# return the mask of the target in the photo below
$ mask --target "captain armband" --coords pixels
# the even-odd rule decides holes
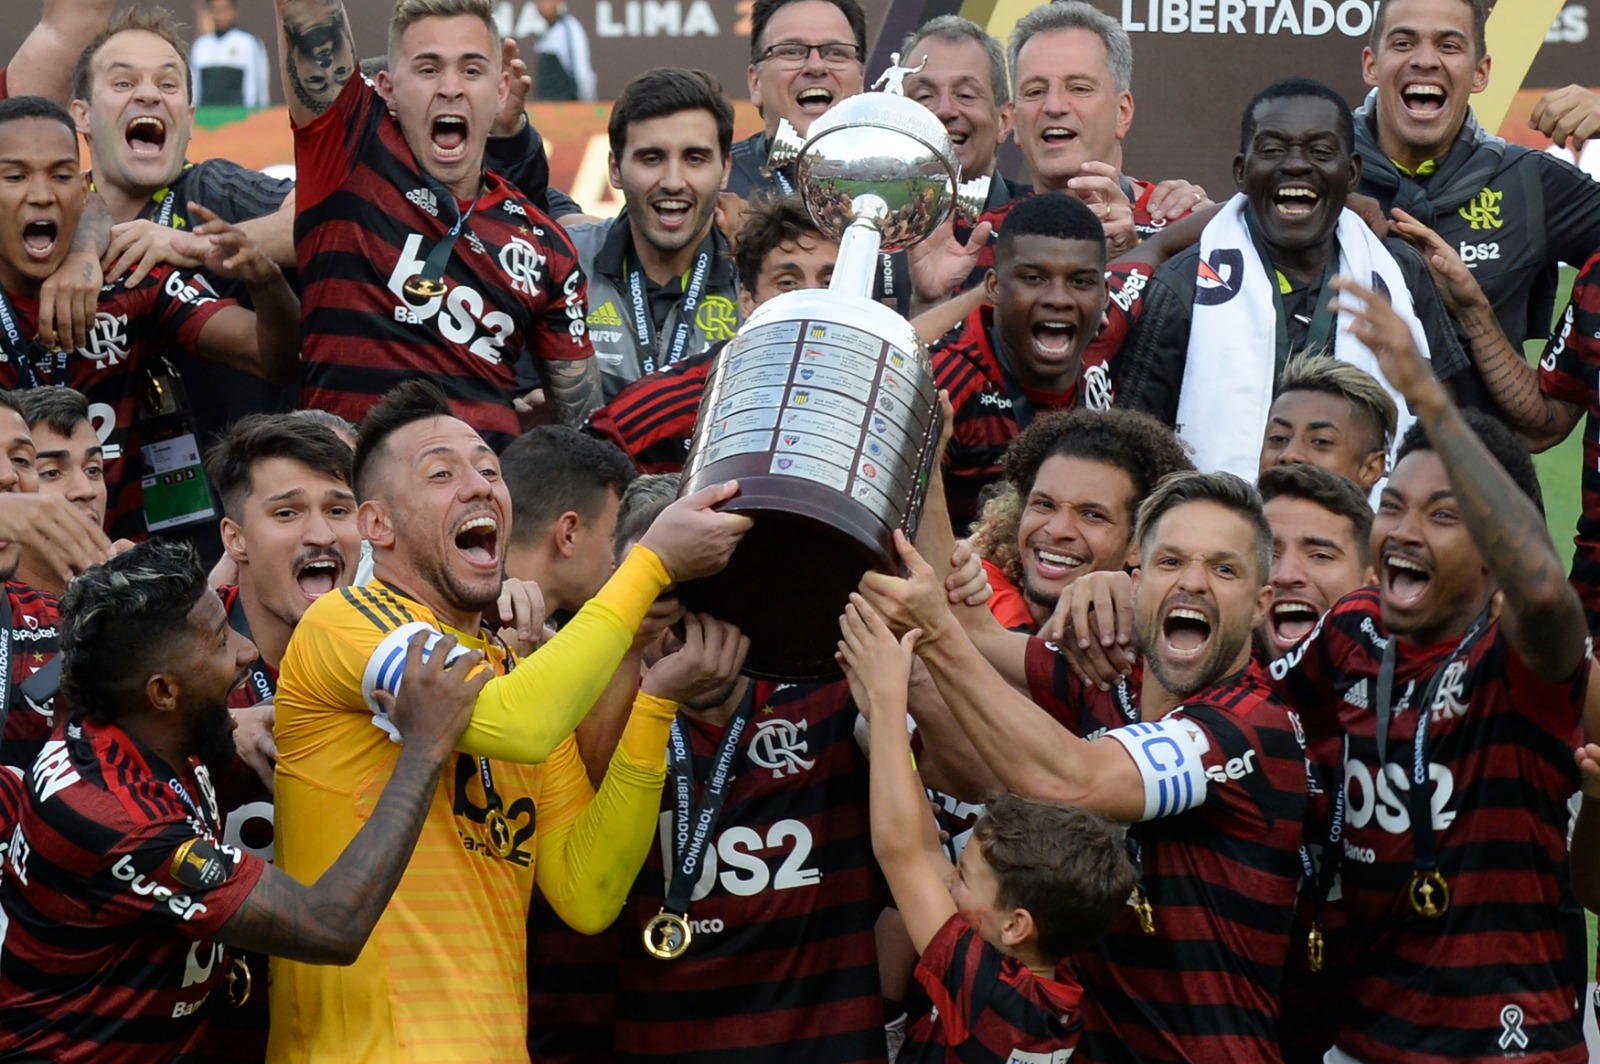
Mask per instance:
[[[369,658],[362,679],[361,691],[364,702],[373,714],[373,724],[388,733],[392,742],[403,742],[402,737],[384,709],[375,698],[375,691],[382,690],[395,698],[399,694],[411,639],[419,632],[429,633],[423,648],[422,660],[427,662],[443,633],[425,622],[413,621],[390,631]],[[446,660],[447,664],[472,651],[457,643]]]
[[[1180,814],[1201,805],[1206,799],[1207,779],[1203,758],[1211,747],[1203,731],[1192,722],[1180,718],[1133,724],[1106,732],[1105,737],[1119,742],[1132,758],[1143,780],[1145,799],[1141,822]]]

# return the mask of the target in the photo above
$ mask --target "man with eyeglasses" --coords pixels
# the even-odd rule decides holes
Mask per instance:
[[[765,122],[764,130],[733,145],[727,191],[747,200],[755,193],[786,194],[794,190],[792,166],[774,170],[766,164],[780,119],[787,119],[803,137],[814,120],[838,100],[863,92],[866,45],[866,16],[857,0],[757,0],[751,11],[751,60],[747,76],[751,98]]]

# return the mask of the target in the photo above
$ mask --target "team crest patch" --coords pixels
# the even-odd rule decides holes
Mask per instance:
[[[223,883],[231,872],[231,866],[214,845],[198,835],[182,844],[174,855],[170,868],[171,877],[188,888],[199,890],[211,889]]]

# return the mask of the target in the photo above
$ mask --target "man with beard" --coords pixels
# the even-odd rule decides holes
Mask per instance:
[[[555,637],[519,663],[482,621],[502,593],[504,548],[511,534],[511,505],[494,453],[470,426],[451,415],[446,395],[430,382],[414,381],[394,389],[363,422],[353,473],[359,529],[374,550],[374,582],[321,597],[296,628],[280,671],[277,701],[277,860],[286,871],[314,877],[369,815],[371,782],[387,777],[395,758],[390,723],[373,693],[400,685],[396,651],[416,632],[456,634],[466,645],[483,648],[496,675],[479,694],[458,754],[436,791],[411,873],[376,929],[379,945],[339,972],[274,961],[269,1055],[276,1059],[365,1060],[408,1052],[439,1059],[521,1058],[526,1052],[526,912],[534,882],[558,913],[576,929],[594,933],[612,922],[655,830],[668,728],[681,693],[671,684],[643,688],[597,795],[570,734],[612,678],[648,607],[669,584],[718,571],[751,521],[710,509],[738,490],[733,482],[690,495],[667,509],[599,593]],[[455,991],[468,984],[495,991],[464,997]]]
[[[141,456],[177,485],[193,485],[199,455],[177,433],[158,435],[137,423],[136,410],[149,393],[151,376],[160,371],[162,354],[174,345],[265,379],[284,379],[296,366],[298,302],[280,271],[243,232],[201,210],[196,231],[175,236],[213,271],[236,279],[249,294],[259,315],[215,294],[202,276],[160,266],[135,286],[109,285],[100,291],[97,316],[87,343],[74,351],[52,350],[32,339],[45,279],[59,268],[79,227],[89,192],[79,166],[78,140],[71,117],[57,105],[37,97],[15,97],[0,103],[0,153],[6,174],[0,212],[14,237],[0,243],[0,275],[10,327],[0,328],[7,360],[0,364],[0,385],[28,388],[46,384],[73,386],[110,417],[102,442],[106,467],[108,523],[115,534],[133,537],[159,517],[182,513],[184,505],[210,506],[210,499],[170,491],[147,518],[139,467]],[[142,455],[145,442],[153,453]]]
[[[233,631],[254,644],[258,654],[247,668],[245,683],[231,691],[227,702],[239,727],[234,736],[241,757],[218,782],[223,843],[270,862],[274,853],[274,822],[271,786],[276,751],[272,735],[273,707],[280,664],[295,626],[314,600],[350,583],[360,551],[354,495],[349,485],[351,449],[332,429],[296,418],[259,414],[240,419],[206,456],[207,474],[223,500],[222,542],[238,573],[237,584],[217,587]],[[257,990],[243,1006],[214,1016],[199,1052],[209,1060],[260,1060],[264,1057],[268,1022],[267,963],[264,954],[241,955]]]
[[[406,649],[406,692],[381,701],[406,740],[366,823],[310,887],[223,842],[211,777],[234,756],[226,698],[257,651],[232,629],[191,547],[153,542],[140,545],[75,579],[66,597],[62,636],[63,684],[75,716],[60,726],[31,771],[0,894],[9,921],[0,962],[0,1053],[27,1060],[160,1062],[176,1059],[192,1046],[210,1009],[247,999],[250,987],[233,962],[237,950],[260,950],[315,964],[350,964],[361,952],[405,869],[442,772],[487,677],[480,656],[445,640],[425,663],[419,638]]]
[[[1277,466],[1301,464],[1316,465],[1353,482],[1365,491],[1371,491],[1388,470],[1388,458],[1395,436],[1398,413],[1394,398],[1375,377],[1350,363],[1324,356],[1300,356],[1287,362],[1270,409],[1260,451],[1259,475]]]
[[[703,352],[710,344],[731,339],[741,320],[738,289],[727,240],[714,224],[719,192],[727,181],[733,128],[733,109],[706,73],[662,67],[631,80],[614,103],[608,124],[610,181],[624,196],[624,212],[613,220],[571,227],[568,231],[589,284],[588,330],[602,371],[605,399],[613,399],[628,383]]]
[[[1002,463],[1006,486],[1001,495],[987,505],[973,538],[995,591],[988,608],[1002,626],[1030,634],[1039,631],[1055,611],[1063,590],[1084,574],[1099,571],[1121,571],[1130,564],[1134,516],[1155,485],[1168,474],[1194,468],[1170,430],[1146,415],[1128,411],[1075,410],[1041,417],[1023,430],[1007,449]],[[964,619],[982,616],[963,612]]]
[[[1135,532],[1140,564],[1134,575],[1136,638],[1146,657],[1142,676],[1109,693],[1078,681],[1052,646],[1035,639],[1027,650],[1027,671],[1032,700],[1015,690],[984,658],[947,606],[937,573],[896,533],[908,579],[868,573],[860,593],[899,632],[922,629],[916,648],[955,719],[992,773],[1012,792],[1085,807],[1129,827],[1129,844],[1141,882],[1112,929],[1094,948],[1074,958],[1085,991],[1084,1032],[1077,1055],[1091,1060],[1277,1060],[1278,974],[1287,953],[1306,795],[1306,768],[1297,723],[1273,694],[1251,653],[1251,631],[1267,615],[1271,535],[1253,487],[1231,475],[1182,472],[1163,479],[1140,507]]]
[[[652,844],[617,923],[606,938],[582,941],[541,928],[534,974],[533,1053],[539,1061],[684,1062],[719,1055],[782,1064],[866,1064],[885,1060],[884,1016],[874,926],[889,897],[871,855],[866,760],[854,736],[858,712],[845,682],[777,684],[739,675],[748,642],[737,629],[708,617],[690,614],[682,629],[637,650],[648,686],[651,673],[679,667],[675,659],[720,661],[720,667],[700,670],[697,688],[675,715],[670,784],[661,796],[659,845]],[[683,955],[669,962],[674,978],[662,981],[663,961],[645,953],[643,934],[664,908],[687,919],[692,932]],[[701,844],[691,846],[687,832],[707,806],[697,797],[723,771],[728,779]],[[647,529],[672,496],[670,492],[629,507],[627,526]],[[684,994],[685,988],[717,987],[720,992]],[[682,871],[692,849],[699,864]]]
[[[1371,535],[1379,586],[1344,598],[1304,643],[1272,665],[1273,680],[1306,720],[1308,737],[1343,736],[1342,781],[1332,821],[1342,827],[1341,906],[1353,934],[1354,965],[1346,978],[1352,1005],[1328,1060],[1474,1059],[1500,1040],[1542,1060],[1587,1060],[1578,1010],[1585,980],[1583,944],[1567,918],[1566,802],[1579,786],[1571,748],[1583,707],[1591,656],[1581,603],[1568,582],[1542,516],[1537,476],[1527,450],[1508,428],[1476,412],[1459,412],[1422,360],[1398,315],[1374,292],[1340,277],[1338,301],[1418,417],[1384,490]],[[1503,921],[1507,899],[1517,899],[1514,925]],[[1421,974],[1396,981],[1397,964]]]
[[[487,140],[510,89],[503,47],[489,0],[402,0],[391,19],[387,67],[370,83],[360,72],[348,18],[341,0],[278,0],[281,66],[297,146],[296,252],[305,299],[302,402],[357,421],[396,383],[423,375],[440,383],[460,415],[500,448],[519,433],[517,365],[528,353],[558,421],[576,426],[601,402],[600,372],[586,333],[586,287],[571,241],[525,194],[484,164]]]
[[[1482,0],[1384,0],[1378,7],[1362,62],[1363,80],[1373,89],[1355,115],[1356,149],[1363,163],[1359,188],[1397,218],[1409,216],[1432,228],[1470,267],[1517,356],[1525,340],[1548,337],[1557,292],[1559,263],[1582,263],[1600,247],[1600,183],[1576,167],[1548,153],[1508,143],[1481,127],[1471,112],[1471,96],[1487,87],[1491,67],[1485,39],[1486,5]],[[1545,133],[1571,131],[1557,126],[1569,109],[1547,96],[1534,111]],[[1566,90],[1568,105],[1593,98]]]
[[[1253,478],[1259,466],[1259,443],[1284,365],[1294,353],[1330,353],[1379,377],[1375,356],[1343,329],[1328,307],[1334,273],[1351,271],[1390,292],[1438,374],[1466,401],[1478,403],[1482,388],[1420,256],[1399,238],[1380,241],[1345,203],[1360,174],[1348,109],[1334,90],[1306,79],[1287,79],[1260,91],[1244,109],[1234,172],[1239,191],[1205,227],[1198,244],[1164,264],[1134,301],[1136,320],[1122,354],[1115,402],[1150,413],[1170,425],[1194,448],[1196,467]]]

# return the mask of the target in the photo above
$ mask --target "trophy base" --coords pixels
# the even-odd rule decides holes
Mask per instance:
[[[835,491],[789,478],[754,476],[740,478],[741,494],[719,509],[749,515],[755,522],[722,572],[681,586],[680,597],[686,608],[738,626],[751,641],[744,672],[760,678],[789,682],[833,681],[843,675],[834,657],[840,637],[839,618],[866,570],[893,571],[892,533],[863,508],[852,506]]]

